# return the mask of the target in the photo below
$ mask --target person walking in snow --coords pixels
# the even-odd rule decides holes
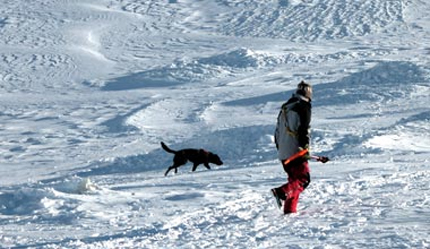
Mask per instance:
[[[308,151],[309,147],[310,137],[311,107],[312,89],[311,85],[302,80],[297,86],[296,91],[288,101],[282,105],[281,109],[277,118],[277,123],[274,137],[279,159],[280,159],[284,170],[288,174],[288,179],[287,183],[279,187],[270,190],[276,199],[279,208],[281,208],[283,202],[283,210],[284,214],[293,213],[297,211],[297,207],[299,196],[310,183],[310,172],[308,164],[309,155]]]

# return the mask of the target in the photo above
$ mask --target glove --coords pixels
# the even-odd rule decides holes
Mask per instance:
[[[319,156],[317,159],[317,161],[324,163],[325,163],[330,160],[329,159],[329,158],[324,156]]]
[[[310,152],[310,150],[309,145],[305,145],[304,149],[303,147],[299,147],[299,151],[305,150],[306,148],[307,152],[303,157],[303,158],[307,160],[311,159]]]

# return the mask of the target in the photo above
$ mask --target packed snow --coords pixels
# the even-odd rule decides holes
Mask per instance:
[[[3,0],[0,6],[0,178],[0,248],[430,248],[430,2],[422,0],[226,0],[206,1],[184,0],[37,0]],[[280,107],[291,95],[301,79],[314,85],[311,153],[330,157],[331,161],[323,164],[314,161],[310,162],[312,182],[302,194],[296,214],[283,215],[268,190],[285,183],[286,176],[278,160],[273,140],[276,118]],[[203,148],[219,155],[225,164],[208,170],[202,166],[192,173],[190,164],[180,167],[178,174],[163,175],[174,157],[160,148],[161,140],[174,149]]]

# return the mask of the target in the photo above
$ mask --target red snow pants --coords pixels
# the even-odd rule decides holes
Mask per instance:
[[[283,165],[284,171],[288,174],[288,179],[287,183],[281,186],[280,188],[285,195],[284,206],[284,214],[293,213],[297,212],[297,207],[300,195],[303,191],[305,186],[310,182],[309,171],[310,173],[308,162],[304,160],[300,159],[299,160],[295,160],[291,162],[286,165]]]

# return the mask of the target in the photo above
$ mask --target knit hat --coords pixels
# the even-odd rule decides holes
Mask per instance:
[[[301,95],[310,99],[312,99],[312,86],[309,84],[303,81],[301,81],[297,86],[297,88],[296,93]]]

